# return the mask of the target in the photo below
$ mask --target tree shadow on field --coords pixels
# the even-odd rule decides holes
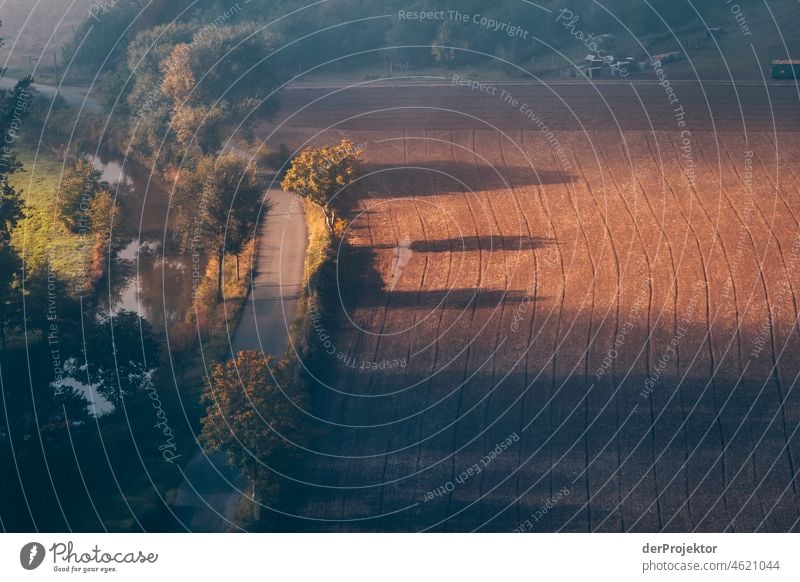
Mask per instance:
[[[467,251],[514,251],[535,250],[556,244],[555,239],[546,237],[508,236],[467,236],[455,238],[414,241],[408,243],[407,248],[414,252],[425,253],[451,252],[455,253]],[[373,248],[381,249],[400,248],[395,245],[375,245]]]
[[[385,306],[389,308],[440,307],[447,309],[456,309],[461,310],[473,307],[493,307],[505,303],[518,303],[534,301],[529,293],[523,290],[508,291],[501,289],[459,288],[446,288],[431,290],[399,290],[387,288],[387,283],[377,268],[378,259],[374,247],[354,247],[349,245],[342,248],[338,262],[338,287],[342,304],[349,311],[358,308],[372,308]],[[411,244],[411,248],[420,252],[442,252],[450,242],[449,241],[420,241]],[[477,250],[479,241],[473,238],[469,243]],[[538,248],[539,241],[528,241],[531,248]],[[454,252],[469,250],[456,248]]]
[[[527,166],[492,166],[456,161],[426,161],[405,164],[367,164],[364,168],[364,181],[370,192],[381,197],[401,197],[442,195],[450,193],[478,193],[489,191],[552,184],[571,183],[574,177],[561,171],[540,170]]]
[[[406,345],[402,342],[368,350],[372,361],[408,357],[406,370],[369,370],[338,364],[341,375],[336,391],[315,383],[311,385],[315,414],[326,422],[318,453],[307,452],[290,493],[286,515],[304,515],[312,520],[277,516],[272,526],[279,531],[414,531],[432,527],[439,531],[514,531],[621,531],[724,531],[734,520],[738,531],[797,531],[796,498],[785,493],[795,475],[786,450],[785,434],[773,421],[783,401],[774,386],[758,397],[763,383],[741,383],[735,378],[712,385],[700,374],[688,383],[682,373],[662,378],[647,397],[641,392],[650,378],[644,371],[597,380],[583,368],[564,374],[548,367],[540,378],[532,380],[528,370],[508,366],[526,346],[510,347],[512,358],[495,357],[490,365],[468,355],[439,359],[432,369],[425,354],[408,354]],[[720,458],[728,459],[733,467],[747,467],[751,457],[774,465],[762,479],[735,481],[738,493],[727,498],[728,512],[720,500],[726,490]],[[454,478],[514,432],[521,439],[487,466],[478,480],[459,483]],[[484,355],[498,343],[492,330],[475,342],[469,334],[447,337],[449,354],[456,354],[471,344]],[[749,500],[760,498],[779,509],[765,517]],[[697,515],[710,517],[694,523],[686,521],[688,490]],[[452,496],[425,496],[450,481],[456,486]],[[744,431],[735,431],[744,421],[764,440],[753,444]],[[678,518],[662,525],[656,503]],[[675,484],[658,487],[654,474],[667,476],[659,485],[674,479]],[[790,393],[787,410],[796,410],[798,397]],[[724,441],[715,433],[718,426],[726,427]],[[657,458],[642,442],[655,443]],[[392,479],[386,479],[386,467],[392,467]],[[565,497],[556,495],[565,486],[569,491]],[[594,370],[600,356],[588,366]]]
[[[464,310],[473,307],[485,308],[499,306],[504,303],[512,303],[533,302],[532,298],[523,291],[488,290],[464,288],[424,291],[388,291],[381,289],[376,292],[365,294],[358,303],[359,307],[367,307],[372,308],[386,305],[389,309],[424,307],[433,307],[439,305],[445,309]]]

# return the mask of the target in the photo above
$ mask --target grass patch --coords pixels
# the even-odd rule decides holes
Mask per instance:
[[[56,199],[64,166],[55,156],[46,150],[36,151],[28,145],[24,144],[16,150],[18,161],[23,164],[23,170],[10,176],[9,182],[20,193],[25,205],[25,217],[19,224],[12,235],[12,244],[25,261],[27,273],[45,272],[49,263],[56,276],[73,287],[84,275],[91,258],[91,238],[81,236],[71,232],[58,217],[56,210]]]
[[[321,312],[322,316],[326,313],[324,297],[325,295],[324,280],[331,264],[331,258],[335,240],[333,235],[327,228],[323,211],[316,205],[304,200],[304,216],[306,221],[308,233],[308,242],[304,266],[303,284],[300,297],[297,303],[295,319],[290,332],[292,336],[291,343],[295,348],[300,357],[313,356],[310,339],[312,331],[309,314],[315,310]]]

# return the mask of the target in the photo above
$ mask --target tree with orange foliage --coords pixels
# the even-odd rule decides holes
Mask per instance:
[[[272,466],[283,464],[291,455],[292,451],[306,441],[306,432],[303,427],[303,412],[308,406],[308,398],[301,384],[295,377],[293,368],[287,360],[278,360],[261,352],[249,350],[239,352],[234,360],[213,366],[205,393],[202,398],[207,407],[206,415],[202,420],[201,442],[207,452],[225,451],[230,465],[239,469],[251,483],[254,497],[253,501],[258,506],[257,497],[274,493],[277,489],[270,479]]]
[[[263,188],[252,166],[243,159],[231,154],[227,154],[217,157],[201,156],[194,167],[183,168],[177,181],[174,200],[177,218],[176,228],[183,247],[190,253],[204,251],[217,258],[217,301],[222,299],[223,260],[226,253],[239,253],[255,234],[255,221],[260,209],[269,209],[269,203],[263,200]]]
[[[333,232],[336,216],[335,210],[342,192],[356,179],[363,154],[363,147],[354,145],[350,140],[346,139],[333,146],[311,147],[305,149],[292,160],[291,166],[280,183],[284,190],[295,193],[320,207],[325,216],[328,229]]]

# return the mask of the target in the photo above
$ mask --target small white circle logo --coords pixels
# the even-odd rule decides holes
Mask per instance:
[[[33,570],[40,566],[45,557],[45,549],[42,544],[35,542],[31,542],[24,545],[20,553],[20,562],[23,568],[27,570]]]

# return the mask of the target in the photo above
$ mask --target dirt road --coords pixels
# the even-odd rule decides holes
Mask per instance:
[[[306,228],[302,208],[293,195],[277,190],[270,190],[268,194],[273,206],[261,227],[250,295],[231,342],[233,353],[246,349],[260,350],[277,356],[284,352],[289,328],[293,320],[297,298],[302,282],[304,258],[307,240]],[[215,532],[239,529],[233,522],[233,518],[242,495],[247,494],[244,488],[244,480],[226,466],[224,454],[207,455],[199,448],[185,468],[185,481],[179,490],[174,506],[176,513],[188,529],[195,532]]]
[[[91,113],[102,113],[103,109],[101,104],[94,98],[88,95],[90,89],[85,87],[69,86],[61,86],[58,90],[59,95],[63,98],[67,105]],[[33,83],[33,88],[42,96],[52,99],[56,92],[56,88],[50,85],[46,85],[38,83]],[[3,76],[0,80],[0,89],[11,90],[19,80]]]

